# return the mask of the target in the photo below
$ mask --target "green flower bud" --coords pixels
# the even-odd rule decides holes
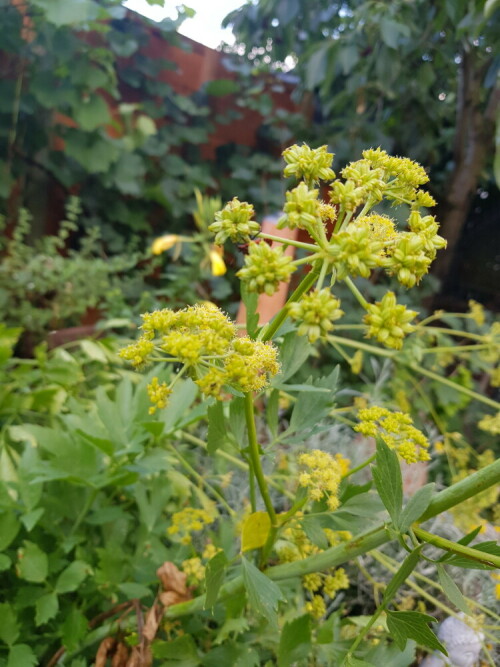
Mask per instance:
[[[397,304],[394,292],[387,292],[381,301],[374,304],[369,304],[367,308],[367,313],[364,318],[364,322],[367,326],[367,337],[374,337],[388,348],[401,349],[405,335],[414,331],[415,327],[410,323],[418,313],[407,309],[404,305]]]
[[[363,188],[372,202],[382,201],[386,185],[384,181],[384,173],[383,169],[377,168],[373,168],[368,160],[360,160],[347,165],[342,171],[342,177],[353,182],[357,188]]]
[[[439,225],[433,215],[421,216],[418,211],[413,210],[410,214],[408,221],[408,225],[411,231],[420,235],[422,239],[425,251],[431,261],[435,258],[438,250],[446,247],[447,241],[442,237],[438,235]]]
[[[248,291],[254,291],[271,295],[277,290],[280,282],[288,282],[295,268],[292,262],[292,258],[284,254],[282,246],[272,247],[264,242],[257,243],[253,242],[249,244],[249,252],[245,259],[245,266],[236,274],[240,279],[248,284]]]
[[[332,261],[337,273],[337,277],[340,281],[350,275],[360,275],[366,278],[370,275],[371,270],[383,262],[382,250],[385,244],[374,239],[370,226],[363,223],[353,223],[344,231],[333,236],[328,249],[328,256]]]
[[[260,226],[258,222],[250,220],[254,214],[254,207],[246,202],[240,202],[237,198],[233,198],[222,210],[215,213],[215,221],[208,228],[211,232],[215,233],[215,244],[222,245],[228,238],[237,243],[247,243],[249,239],[260,231]]]
[[[302,182],[294,189],[286,193],[286,197],[287,201],[284,207],[284,214],[278,224],[278,228],[287,227],[291,229],[297,228],[306,230],[322,225],[320,202],[318,200],[319,191],[315,189],[309,189],[306,183]]]
[[[284,170],[284,177],[294,176],[298,179],[304,179],[309,183],[321,180],[331,180],[336,177],[331,167],[334,155],[327,152],[327,146],[325,145],[312,150],[307,144],[301,146],[295,145],[290,147],[283,152],[284,159],[287,164]]]
[[[334,328],[333,322],[341,317],[344,313],[339,307],[341,302],[331,294],[329,288],[325,288],[319,291],[316,290],[302,297],[300,301],[291,303],[288,308],[290,316],[293,320],[297,320],[301,322],[298,331],[298,335],[307,335],[311,344],[325,335]]]
[[[419,234],[409,232],[407,233],[401,233],[397,239],[392,249],[391,255],[387,260],[386,266],[390,275],[396,275],[400,283],[410,288],[417,284],[428,271],[432,259],[426,255],[425,248],[425,239]]]
[[[353,211],[364,202],[366,201],[367,196],[367,192],[366,188],[356,186],[355,182],[351,180],[347,180],[344,184],[340,181],[334,182],[330,191],[330,200],[332,204],[336,204],[348,211]]]

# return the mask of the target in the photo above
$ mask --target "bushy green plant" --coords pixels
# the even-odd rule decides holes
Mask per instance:
[[[444,648],[428,625],[434,621],[421,604],[457,615],[457,608],[479,623],[488,641],[494,637],[498,615],[474,594],[463,595],[450,578],[451,568],[478,569],[490,603],[495,585],[490,570],[500,565],[499,547],[489,539],[470,546],[481,526],[457,541],[442,529],[447,511],[495,490],[500,478],[498,460],[443,489],[430,484],[404,499],[400,462],[433,458],[439,441],[421,425],[426,423],[424,407],[414,418],[385,401],[376,383],[350,404],[339,406],[350,388],[335,368],[303,378],[306,361],[326,344],[383,359],[417,378],[422,376],[497,411],[499,403],[420,363],[420,356],[435,348],[434,330],[391,296],[380,294],[372,304],[355,276],[373,267],[389,271],[408,284],[399,252],[404,240],[412,241],[427,256],[440,244],[434,220],[426,220],[425,230],[399,231],[375,209],[379,195],[413,201],[410,220],[425,196],[409,176],[424,173],[416,164],[371,152],[335,181],[327,150],[295,147],[284,154],[296,177],[308,179],[289,191],[282,225],[307,226],[313,242],[282,241],[296,245],[299,256],[284,263],[282,248],[267,246],[274,237],[260,233],[251,243],[241,275],[247,312],[246,335],[239,336],[235,324],[213,304],[203,303],[177,311],[164,309],[144,314],[141,336],[123,348],[120,355],[144,373],[127,370],[116,354],[116,341],[82,342],[73,350],[58,350],[48,355],[40,348],[34,362],[13,360],[9,353],[19,332],[6,330],[0,340],[0,374],[10,379],[10,391],[0,398],[1,437],[0,564],[3,569],[0,615],[0,665],[65,664],[77,667],[111,660],[147,665],[382,665],[409,667],[423,650]],[[274,321],[258,327],[255,289],[265,292],[306,264],[311,265]],[[232,219],[231,236],[248,243],[250,205],[232,201],[212,224],[216,234]],[[30,398],[49,380],[64,392],[48,411],[29,403],[9,409],[9,396]],[[363,324],[358,312],[333,295],[341,279],[366,315]],[[479,340],[476,352],[499,356],[495,326]],[[318,176],[330,179],[333,203],[316,196]],[[376,453],[358,454],[359,444],[375,435]],[[373,595],[359,595],[358,576],[373,585]],[[403,266],[418,280],[424,262],[420,260]],[[390,346],[385,348],[355,337],[359,330]],[[372,154],[387,161],[385,166],[369,165]]]

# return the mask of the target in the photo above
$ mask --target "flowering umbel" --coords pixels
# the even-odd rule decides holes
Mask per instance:
[[[205,303],[177,311],[166,309],[143,314],[142,334],[137,341],[121,350],[120,356],[139,368],[155,360],[182,364],[204,394],[222,399],[224,386],[247,392],[264,388],[271,377],[279,372],[277,350],[272,344],[237,337],[235,325],[213,304]],[[154,377],[148,387],[148,394],[152,404],[151,413],[166,406],[175,378],[170,386]]]

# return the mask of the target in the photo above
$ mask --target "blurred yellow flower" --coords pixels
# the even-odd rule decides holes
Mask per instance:
[[[154,255],[159,255],[175,246],[176,244],[181,242],[181,236],[173,234],[168,234],[157,238],[152,242],[151,250]]]
[[[226,265],[219,251],[214,248],[210,250],[209,256],[211,264],[211,271],[214,276],[221,276],[226,273],[227,269]]]

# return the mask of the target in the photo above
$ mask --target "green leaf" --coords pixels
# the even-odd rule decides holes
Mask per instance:
[[[372,466],[372,474],[377,491],[393,522],[397,525],[402,507],[403,495],[402,476],[399,462],[395,451],[390,449],[381,438],[377,438],[376,466]]]
[[[33,583],[41,583],[46,580],[48,572],[48,559],[46,554],[35,544],[28,541],[24,541],[24,548],[18,550],[18,563],[17,568],[19,577]]]
[[[259,511],[251,514],[245,518],[242,525],[241,550],[243,552],[262,547],[265,543],[269,534],[271,525],[269,516],[267,512]]]
[[[214,641],[214,644],[219,645],[224,643],[232,634],[235,637],[249,629],[249,621],[244,617],[237,618],[228,618],[218,633]]]
[[[310,628],[311,619],[309,613],[286,623],[281,633],[278,654],[278,667],[289,667],[294,663],[302,664],[302,661],[306,661],[311,652],[311,626]]]
[[[77,649],[81,640],[85,637],[88,631],[88,623],[86,618],[81,611],[74,607],[67,615],[62,626],[62,642],[68,652],[71,652]]]
[[[195,667],[200,664],[196,647],[196,645],[190,635],[185,635],[168,642],[164,641],[155,641],[152,645],[152,652],[154,657],[162,659],[161,665],[171,667],[175,665],[179,667]]]
[[[140,599],[152,596],[152,592],[147,586],[133,582],[126,582],[118,585],[118,589],[129,599]]]
[[[301,524],[309,540],[316,546],[323,550],[329,547],[328,540],[324,532],[319,518],[314,517],[314,515],[308,515],[302,520]]]
[[[446,649],[440,642],[434,632],[429,628],[428,624],[437,620],[434,617],[414,611],[387,611],[387,625],[390,633],[400,650],[404,650],[408,639],[413,639],[417,644],[441,651],[444,655],[448,655]]]
[[[213,96],[223,96],[237,92],[240,88],[240,85],[236,81],[229,79],[217,79],[219,80],[208,81],[205,87],[206,93]]]
[[[223,551],[220,551],[213,556],[208,562],[206,568],[205,581],[206,593],[204,605],[204,609],[213,608],[217,600],[219,591],[224,579],[228,561]]]
[[[79,131],[74,130],[65,136],[65,151],[67,155],[75,160],[85,169],[91,173],[104,173],[108,171],[113,163],[117,160],[120,154],[120,150],[117,145],[107,138],[96,137]]]
[[[15,611],[9,603],[0,603],[0,639],[9,646],[14,644],[20,633],[20,628],[17,621],[17,617]]]
[[[97,93],[93,93],[87,100],[81,102],[74,110],[74,119],[77,123],[80,129],[87,132],[90,132],[111,122],[111,118],[107,103],[101,95]]]
[[[248,601],[252,609],[259,614],[265,617],[273,627],[277,627],[277,616],[278,602],[283,599],[282,593],[278,586],[252,564],[250,561],[242,557],[243,577],[248,597]]]
[[[0,364],[2,364],[6,361],[11,358],[15,346],[22,332],[22,328],[7,328],[4,323],[0,323]],[[0,172],[0,181],[2,176]]]
[[[417,492],[412,496],[403,510],[398,520],[397,527],[400,532],[405,533],[412,524],[419,519],[426,510],[429,505],[434,493],[435,483],[430,483],[417,490]]]
[[[0,514],[0,551],[5,550],[15,539],[20,529],[21,525],[15,514],[11,511],[7,511]]]
[[[21,517],[21,521],[25,527],[28,532],[30,532],[44,513],[44,508],[39,508],[25,514]]]
[[[457,567],[461,567],[465,569],[472,569],[489,570],[496,569],[495,566],[484,563],[481,563],[462,555],[456,554],[452,554],[446,561],[446,563]],[[493,541],[488,541],[473,545],[473,548],[479,552],[478,557],[490,554],[493,555],[500,556],[500,545]]]
[[[186,412],[195,399],[198,393],[198,386],[190,379],[177,381],[166,409],[161,411],[161,418],[165,426],[164,433],[167,434],[175,430],[180,420],[184,417]]]
[[[37,600],[35,604],[36,614],[35,620],[37,627],[45,623],[55,617],[59,609],[59,604],[57,594],[53,592],[44,595]]]
[[[279,392],[277,389],[273,389],[270,394],[266,406],[266,421],[273,438],[276,438],[278,433],[279,407]]]
[[[471,611],[463,595],[456,584],[446,570],[443,565],[439,564],[437,566],[439,581],[445,594],[448,598],[455,606],[466,614],[471,615]]]
[[[212,456],[225,440],[227,433],[224,416],[223,403],[217,400],[214,405],[208,407],[207,414],[208,425],[207,444],[207,450]]]
[[[0,572],[2,572],[8,570],[11,566],[12,562],[10,558],[6,555],[4,554],[0,554]]]
[[[380,25],[381,35],[384,42],[388,47],[395,49],[399,46],[399,36],[406,31],[406,26],[400,23],[387,18],[381,18]]]
[[[296,432],[306,430],[315,426],[328,415],[332,406],[337,385],[339,369],[337,365],[329,375],[315,380],[309,379],[306,383],[307,385],[322,389],[329,389],[327,393],[316,393],[302,392],[300,393],[294,406],[290,420],[290,425],[287,432]]]
[[[30,647],[24,643],[11,647],[8,656],[6,667],[30,667],[34,667],[39,664],[38,658],[35,655]]]
[[[78,560],[71,563],[66,569],[62,571],[57,580],[55,587],[55,591],[60,594],[75,591],[89,574],[91,574],[91,568],[87,563]]]
[[[242,283],[241,290],[241,297],[245,306],[246,314],[246,326],[247,334],[250,338],[254,338],[258,329],[259,315],[257,311],[258,297],[258,293],[248,291],[246,283]]]
[[[280,373],[276,376],[271,384],[281,384],[285,382],[296,373],[310,354],[312,347],[308,342],[307,337],[297,335],[294,330],[284,336],[283,342],[280,349],[280,355],[281,369]]]
[[[405,559],[387,586],[384,593],[383,600],[384,607],[385,605],[386,607],[393,598],[401,586],[412,572],[418,563],[423,545],[421,545],[413,550]]]

